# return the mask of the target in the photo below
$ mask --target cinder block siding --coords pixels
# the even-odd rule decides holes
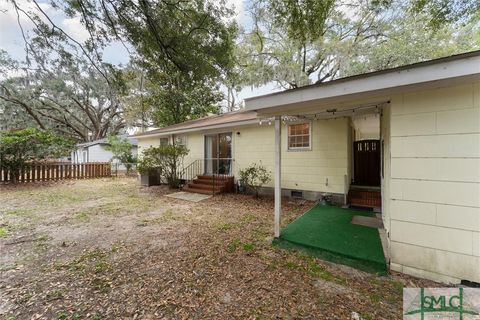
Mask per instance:
[[[203,134],[199,132],[192,133],[185,133],[186,137],[187,147],[189,149],[189,153],[184,159],[184,165],[187,166],[192,162],[197,159],[202,159],[204,151],[203,150],[204,143],[203,140]],[[151,146],[160,146],[160,136],[154,137],[138,137],[138,155],[141,156],[142,152],[147,148]]]
[[[391,158],[389,202],[391,260],[393,269],[423,277],[452,282],[457,282],[463,279],[480,282],[480,81],[470,84],[406,94],[393,98],[391,104],[390,128]]]
[[[160,144],[160,137],[156,136],[158,137],[138,137],[138,155],[141,156],[144,150],[152,146],[159,146]]]
[[[344,193],[345,189],[344,177],[349,171],[349,119],[345,118],[326,120],[312,120],[312,150],[298,151],[287,151],[287,125],[282,125],[282,188],[321,192]],[[234,160],[233,169],[234,176],[238,177],[238,171],[254,162],[262,164],[274,174],[274,126],[266,124],[260,125],[256,124],[247,126],[237,127],[215,131],[200,131],[187,134],[187,146],[190,151],[188,156],[184,160],[185,167],[196,159],[204,159],[204,135],[219,132],[232,132],[233,143],[232,156]],[[150,146],[157,146],[161,143],[159,137],[138,138],[139,156],[144,149]],[[266,186],[273,187],[273,181]]]
[[[321,192],[344,193],[345,189],[345,175],[349,175],[349,119],[345,118],[326,120],[312,120],[312,141],[311,150],[291,151],[287,150],[287,125],[282,125],[282,188]],[[271,171],[273,176],[275,151],[274,138],[274,125],[263,124],[247,127],[234,129],[234,141],[235,175],[238,176],[238,171],[254,162],[261,163]],[[273,180],[268,186],[273,188]],[[241,135],[236,135],[237,130]]]

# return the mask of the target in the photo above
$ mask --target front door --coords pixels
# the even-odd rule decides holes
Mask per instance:
[[[363,140],[354,142],[354,184],[362,186],[380,186],[380,169],[381,163],[380,144],[380,140]]]
[[[227,133],[223,133],[208,135],[205,136],[205,173],[210,175],[215,174],[230,175],[232,167],[232,133],[231,132]]]

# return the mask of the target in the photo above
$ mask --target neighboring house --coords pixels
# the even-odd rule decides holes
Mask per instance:
[[[107,137],[102,139],[96,140],[89,142],[77,144],[74,151],[72,151],[71,159],[72,163],[78,164],[90,162],[108,162],[117,163],[119,160],[112,160],[113,155],[111,151],[106,150],[107,142]],[[121,136],[128,139],[132,145],[132,154],[137,157],[137,147],[138,141],[134,138],[123,136]],[[125,170],[124,166],[119,165],[119,170]]]
[[[275,237],[280,235],[281,195],[320,199],[325,192],[331,194],[335,202],[381,207],[382,217],[388,241],[387,250],[390,257],[390,269],[439,281],[457,283],[464,280],[480,283],[480,51],[476,51],[387,70],[349,77],[277,93],[246,99],[245,110],[187,122],[137,135],[140,153],[146,147],[170,142],[174,139],[188,147],[191,151],[185,161],[185,168],[194,162],[203,161],[202,174],[230,174],[237,177],[239,170],[254,162],[261,163],[274,173],[272,181],[268,186],[275,197]]]

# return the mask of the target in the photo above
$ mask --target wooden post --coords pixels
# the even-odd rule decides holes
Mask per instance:
[[[281,213],[281,116],[275,116],[275,156],[274,179],[274,235],[276,238],[280,237]]]

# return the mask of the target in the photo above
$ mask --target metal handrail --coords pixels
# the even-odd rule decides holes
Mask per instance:
[[[233,163],[235,159],[231,158],[203,158],[199,159],[193,160],[190,164],[178,171],[178,178],[183,182],[183,186],[187,185],[200,175],[205,174],[205,166],[206,162],[211,161],[227,160]],[[232,171],[231,173],[232,168],[230,167],[229,173],[219,173],[217,168],[216,172],[212,172],[213,186],[213,192],[215,192],[216,184],[217,184],[217,180],[232,176]]]
[[[196,159],[182,170],[179,175],[179,178],[184,181],[184,185],[188,184],[190,182],[196,178],[199,175],[203,173],[204,169],[203,159]]]

